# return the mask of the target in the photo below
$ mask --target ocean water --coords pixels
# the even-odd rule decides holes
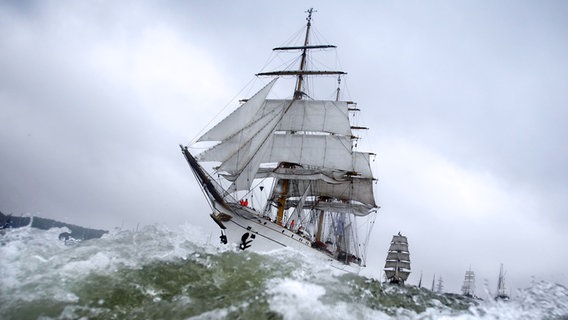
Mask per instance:
[[[311,319],[568,319],[568,289],[560,285],[544,282],[535,282],[528,288],[514,293],[514,299],[508,303],[501,302],[472,300],[456,295],[437,295],[425,289],[385,285],[376,280],[332,270],[317,259],[292,250],[279,250],[264,254],[241,252],[234,248],[218,245],[215,236],[210,244],[209,236],[196,227],[184,226],[174,230],[161,226],[150,226],[138,231],[116,231],[97,239],[64,244],[57,236],[66,229],[39,230],[28,228],[10,230],[0,237],[0,319]]]

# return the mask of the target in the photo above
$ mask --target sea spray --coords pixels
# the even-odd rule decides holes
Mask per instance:
[[[544,282],[534,282],[529,288],[515,292],[513,300],[507,303],[469,299],[456,294],[438,294],[418,287],[386,285],[374,279],[343,273],[329,267],[318,258],[288,249],[278,250],[265,254],[258,254],[212,243],[201,229],[186,225],[174,230],[161,226],[149,226],[138,231],[115,231],[98,239],[89,240],[70,245],[58,239],[61,229],[41,230],[26,228],[10,230],[0,237],[0,273],[2,281],[0,289],[0,318],[6,319],[225,319],[415,319],[455,318],[460,319],[565,319],[568,315],[568,290],[561,285]]]

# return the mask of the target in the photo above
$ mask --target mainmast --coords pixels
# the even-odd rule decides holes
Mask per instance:
[[[295,76],[296,81],[292,98],[285,108],[284,115],[296,107],[301,108],[305,105],[302,100],[308,100],[308,96],[305,80],[312,76],[319,76],[334,75],[339,76],[347,73],[342,71],[324,70],[313,70],[309,63],[310,50],[319,50],[323,49],[336,48],[334,45],[320,44],[313,44],[311,24],[312,18],[312,14],[317,11],[310,7],[307,11],[305,34],[301,43],[293,46],[275,47],[273,51],[299,51],[299,64],[295,70],[280,70],[258,73],[257,76]],[[297,178],[282,177],[278,183],[278,189],[274,190],[274,201],[277,208],[276,219],[276,223],[280,225],[284,225],[284,216],[287,206],[287,202],[292,192],[297,192],[296,184]],[[279,160],[278,168],[285,172],[294,172],[305,165],[297,161]],[[316,237],[320,242],[323,235],[323,226],[326,218],[324,214],[327,210],[319,210],[319,221]],[[298,132],[292,129],[285,132],[280,132],[279,135],[290,137],[298,135],[306,135],[305,131]],[[320,196],[312,200],[319,203],[330,202],[329,199],[325,199]],[[343,139],[343,136],[337,137],[331,134],[327,140],[338,140]],[[336,101],[339,101],[340,95],[339,88],[336,93]],[[335,192],[331,186],[326,186],[329,192]],[[350,129],[359,129],[361,128],[351,126]],[[338,86],[342,80],[338,77]],[[283,156],[282,159],[289,159],[290,157]],[[314,180],[306,183],[318,183]],[[345,199],[343,203],[349,203]]]
[[[297,82],[293,100],[301,100],[304,94],[303,89],[303,84],[304,74],[308,74],[305,69],[306,67],[307,53],[310,48],[309,45],[309,37],[311,26],[311,18],[314,11],[312,7],[306,11],[308,13],[306,31],[303,47],[283,47],[273,49],[275,50],[288,50],[301,49],[302,51],[300,66],[298,72],[290,72],[290,74],[297,74]],[[283,221],[285,207],[290,181],[286,179],[282,181],[283,190],[278,200],[278,209],[276,219],[277,224],[282,225]],[[294,166],[294,164],[287,163],[283,163],[280,165],[284,168],[290,168]]]
[[[278,47],[273,49],[275,51],[279,51],[300,50],[302,51],[299,69],[297,70],[288,70],[274,71],[258,73],[257,76],[280,76],[293,75],[297,76],[297,81],[294,94],[294,100],[301,100],[305,94],[303,88],[304,76],[319,75],[336,75],[347,74],[342,71],[316,70],[307,70],[306,66],[308,51],[314,49],[319,49],[336,48],[336,45],[310,45],[310,36],[312,13],[317,12],[311,8],[305,12],[309,14],[306,19],[307,23],[303,46]]]

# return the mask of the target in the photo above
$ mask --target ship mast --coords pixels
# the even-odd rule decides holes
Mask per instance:
[[[305,69],[306,64],[308,47],[309,41],[309,36],[311,25],[311,21],[312,13],[315,11],[311,8],[306,11],[308,13],[307,22],[306,35],[305,33],[304,43],[303,47],[299,47],[302,49],[302,53],[299,71],[297,74],[297,82],[293,100],[301,100],[303,95],[303,77]],[[285,206],[290,182],[288,179],[282,181],[283,185],[283,189],[281,194],[278,200],[278,209],[276,219],[277,224],[282,225],[283,222]],[[287,163],[281,163],[282,167],[287,168],[293,167],[293,164]],[[284,48],[275,48],[278,49],[286,49]]]
[[[341,89],[340,87],[341,83],[341,77],[342,76],[338,75],[338,80],[337,78],[338,85],[336,91],[336,101],[339,101],[340,97],[340,93]]]
[[[319,49],[336,48],[336,45],[310,45],[310,37],[312,13],[317,12],[311,8],[306,11],[308,15],[306,19],[307,21],[307,25],[303,45],[299,46],[279,47],[272,49],[276,51],[301,50],[301,56],[300,65],[298,70],[287,70],[264,72],[258,73],[257,76],[287,76],[292,75],[297,77],[295,88],[292,101],[288,107],[289,108],[293,105],[294,101],[301,100],[307,95],[304,91],[304,76],[321,75],[341,75],[346,73],[342,71],[316,70],[307,70],[307,65],[308,51],[314,49]],[[278,207],[276,222],[282,226],[286,204],[286,200],[288,195],[290,181],[287,178],[282,181],[282,191],[277,199]],[[279,165],[283,168],[288,169],[294,168],[297,164],[284,162]]]
[[[303,46],[297,46],[277,47],[272,49],[275,51],[279,51],[302,50],[300,66],[298,70],[286,70],[263,72],[255,74],[258,76],[288,76],[293,75],[297,76],[297,81],[294,94],[294,100],[300,100],[304,96],[303,85],[304,75],[308,76],[315,75],[339,75],[346,74],[346,72],[334,70],[307,70],[306,65],[308,53],[308,50],[317,49],[337,48],[335,45],[309,45],[309,37],[311,26],[312,13],[317,12],[311,8],[306,11],[307,14],[308,12],[306,33]]]
[[[308,13],[308,17],[306,18],[307,22],[306,32],[304,42],[299,70],[304,72],[307,56],[308,47],[309,41],[309,35],[311,27],[311,22],[312,14],[314,11],[312,7],[306,11]],[[299,73],[297,76],[297,84],[296,89],[294,95],[294,100],[298,100],[302,99],[303,93],[303,73]]]

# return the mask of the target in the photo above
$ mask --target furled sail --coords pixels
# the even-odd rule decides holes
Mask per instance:
[[[310,195],[315,196],[321,196],[344,201],[357,201],[363,204],[373,207],[375,204],[372,192],[372,181],[369,179],[352,179],[351,181],[341,182],[343,183],[332,184],[321,181],[298,180],[294,182],[294,187],[288,191],[288,197],[299,197],[311,186]]]

